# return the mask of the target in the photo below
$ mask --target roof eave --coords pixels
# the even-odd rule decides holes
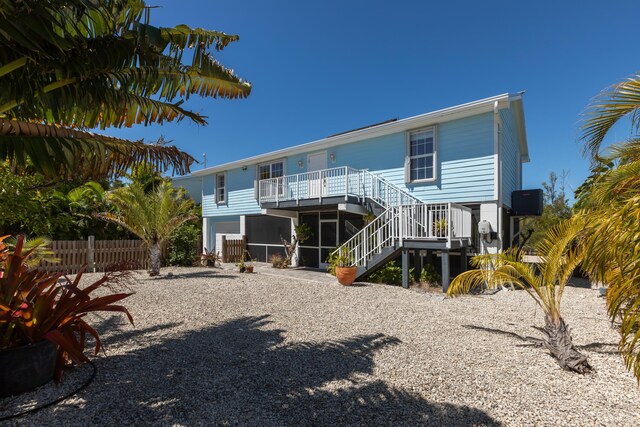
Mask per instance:
[[[361,140],[390,134],[410,129],[453,120],[478,114],[493,111],[495,103],[507,103],[521,99],[521,94],[512,94],[507,93],[471,102],[407,118],[392,122],[310,142],[274,151],[203,169],[193,172],[190,176],[195,177],[260,163],[314,150],[320,150]],[[525,149],[526,147],[526,134],[525,136]]]

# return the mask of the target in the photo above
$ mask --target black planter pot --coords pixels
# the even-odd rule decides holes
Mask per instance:
[[[0,397],[4,397],[18,394],[30,391],[52,380],[54,373],[57,351],[57,345],[47,340],[44,340],[37,343],[8,349],[0,351]]]

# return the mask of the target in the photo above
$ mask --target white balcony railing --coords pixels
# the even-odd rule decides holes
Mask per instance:
[[[346,201],[351,195],[360,199],[369,198],[385,208],[401,204],[408,204],[421,203],[421,201],[404,190],[387,181],[383,178],[367,171],[344,166],[340,167],[291,175],[275,178],[260,180],[259,185],[259,203],[276,203],[309,199],[316,199],[321,200],[328,197],[344,197]]]

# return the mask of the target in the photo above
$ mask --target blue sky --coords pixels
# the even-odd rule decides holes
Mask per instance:
[[[205,152],[209,166],[314,140],[336,133],[393,118],[403,118],[507,92],[526,91],[524,101],[531,162],[524,167],[524,187],[539,187],[551,171],[569,170],[568,191],[578,186],[588,174],[588,161],[583,158],[576,140],[580,112],[598,91],[638,71],[637,48],[638,1],[539,1],[535,2],[501,1],[336,1],[310,2],[275,0],[265,1],[237,1],[157,0],[148,3],[162,7],[152,10],[151,23],[156,26],[191,25],[240,35],[240,41],[230,45],[216,57],[254,85],[251,96],[245,100],[190,99],[186,106],[207,116],[210,125],[203,127],[188,123],[109,130],[112,135],[153,140],[162,135],[199,160]],[[608,140],[628,138],[629,125],[616,126]]]

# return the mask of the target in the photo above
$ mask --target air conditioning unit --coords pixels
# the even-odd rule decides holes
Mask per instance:
[[[513,216],[519,217],[530,216],[538,216],[542,215],[543,207],[543,191],[540,189],[534,189],[530,190],[521,190],[512,192],[512,204]]]

